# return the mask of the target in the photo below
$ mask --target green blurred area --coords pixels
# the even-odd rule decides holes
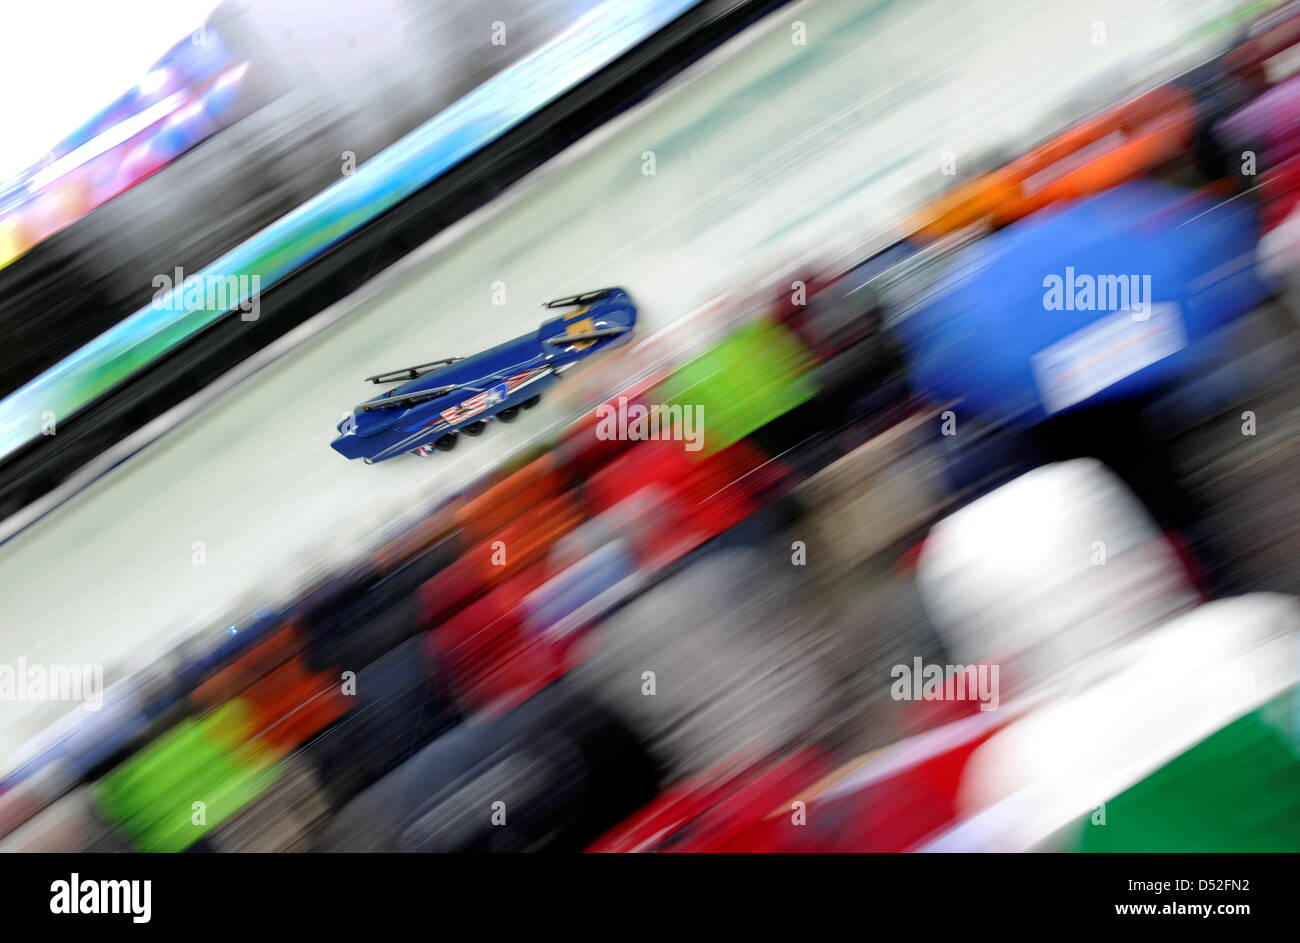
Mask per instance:
[[[139,851],[181,852],[268,790],[281,773],[269,752],[248,741],[251,730],[252,709],[238,699],[219,708],[201,719],[183,722],[103,778],[95,787],[95,799],[101,814],[119,826]],[[201,813],[194,806],[202,802]]]
[[[1105,804],[1104,825],[1094,821],[1096,813],[1085,817],[1069,830],[1077,843],[1070,850],[1093,852],[1300,852],[1300,765],[1296,721],[1300,700],[1295,689],[1224,727]]]
[[[725,449],[767,423],[809,400],[818,391],[807,371],[813,356],[795,334],[765,315],[734,329],[713,347],[683,364],[657,389],[658,401],[671,406],[702,407],[703,455]]]

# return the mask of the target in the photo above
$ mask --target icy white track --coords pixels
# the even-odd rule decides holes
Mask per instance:
[[[960,162],[995,144],[1041,130],[1073,96],[1164,70],[1155,50],[1189,49],[1177,41],[1231,5],[1225,2],[946,0],[870,4],[861,0],[822,0],[790,7],[717,52],[666,91],[568,152],[451,234],[426,246],[344,303],[346,315],[234,389],[0,548],[0,662],[103,664],[109,681],[145,654],[242,598],[276,600],[290,593],[309,569],[353,555],[410,508],[450,492],[548,426],[547,407],[430,460],[403,457],[377,467],[346,462],[327,447],[341,414],[365,396],[364,375],[443,355],[465,354],[537,326],[545,298],[606,285],[626,285],[640,304],[644,330],[664,326],[716,292],[765,278],[798,255],[859,242],[897,219],[925,189],[940,185],[940,154],[951,150]],[[8,767],[16,749],[69,705],[0,702],[0,767]],[[495,282],[505,283],[508,305],[490,304]],[[654,151],[655,175],[642,174],[647,151]],[[1093,43],[1097,21],[1104,23],[1105,45]],[[795,23],[805,24],[806,45],[796,44]],[[195,542],[202,542],[207,562],[195,565]]]

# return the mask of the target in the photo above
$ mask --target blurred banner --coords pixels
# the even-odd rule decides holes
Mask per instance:
[[[0,269],[9,264],[45,238],[85,217],[88,213],[162,169],[185,152],[266,103],[265,97],[251,94],[245,82],[250,62],[234,60],[216,32],[200,31],[176,44],[136,85],[53,147],[44,162],[19,174],[0,189]]]

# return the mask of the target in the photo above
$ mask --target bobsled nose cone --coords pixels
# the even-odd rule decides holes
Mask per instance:
[[[363,437],[355,435],[340,435],[331,442],[331,447],[340,454],[349,459],[363,457],[368,454],[369,450]]]

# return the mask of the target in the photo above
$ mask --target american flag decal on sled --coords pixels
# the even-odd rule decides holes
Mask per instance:
[[[543,367],[520,372],[464,401],[458,405],[443,411],[441,415],[444,420],[453,425],[461,423],[471,418],[487,408],[503,401],[507,395],[548,373],[551,368]]]

